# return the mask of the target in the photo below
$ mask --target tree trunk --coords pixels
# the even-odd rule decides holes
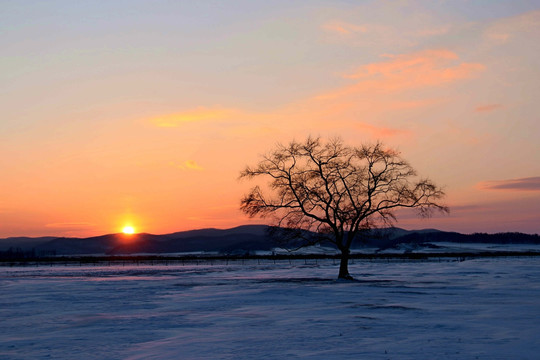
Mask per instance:
[[[349,249],[343,249],[341,255],[340,268],[339,272],[338,279],[353,280],[353,277],[349,274],[348,270],[348,266],[349,256],[350,252]]]

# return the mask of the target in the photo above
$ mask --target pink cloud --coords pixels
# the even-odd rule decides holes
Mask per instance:
[[[356,84],[350,85],[328,94],[317,97],[320,99],[331,98],[350,94],[370,92],[387,93],[443,85],[465,79],[474,78],[485,69],[485,65],[478,63],[459,62],[459,56],[451,51],[442,49],[440,50],[427,50],[415,53],[394,55],[390,54],[383,55],[384,61],[367,64],[360,67],[354,72],[343,76],[344,78],[358,80]]]
[[[329,22],[331,23],[324,24],[322,28],[327,31],[337,33],[343,35],[347,35],[353,33],[364,33],[368,32],[367,26],[362,25],[358,25],[342,22]]]
[[[449,60],[455,60],[459,57],[454,53],[447,50],[428,50],[410,54],[392,55],[394,54],[384,54],[380,56],[391,60],[363,65],[354,73],[349,75],[345,75],[346,78],[356,79],[369,77],[375,75],[381,75],[385,77],[395,76],[397,74],[415,72],[420,67],[427,67],[432,68],[438,63]]]
[[[481,105],[476,107],[474,111],[477,112],[488,112],[502,108],[504,106],[501,104],[487,104],[485,105]]]
[[[540,191],[540,177],[528,177],[526,178],[522,178],[506,180],[489,181],[485,181],[478,184],[479,189],[492,190],[503,190],[526,191]]]
[[[534,10],[514,16],[501,19],[495,22],[484,31],[484,36],[492,42],[496,44],[505,44],[528,34],[537,37],[540,29],[540,10]]]

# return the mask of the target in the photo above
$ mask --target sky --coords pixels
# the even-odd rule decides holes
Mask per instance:
[[[128,224],[138,231],[159,234],[199,228],[226,228],[265,220],[249,218],[239,211],[240,199],[255,183],[238,179],[241,170],[280,143],[304,139],[310,135],[325,138],[340,136],[351,146],[380,141],[399,151],[421,175],[444,187],[450,212],[419,220],[410,213],[401,212],[396,225],[407,229],[433,228],[468,233],[517,231],[540,234],[540,1],[507,0],[343,1],[304,0],[248,1],[6,1],[0,0],[0,236],[89,236],[118,232]]]

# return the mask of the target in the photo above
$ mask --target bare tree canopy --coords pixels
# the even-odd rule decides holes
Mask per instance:
[[[444,197],[444,192],[427,178],[418,178],[415,171],[396,151],[386,148],[380,143],[355,147],[346,145],[339,137],[324,143],[320,138],[309,138],[303,142],[293,141],[287,145],[278,145],[276,149],[264,156],[255,167],[248,167],[241,173],[240,178],[250,178],[261,177],[269,179],[268,195],[257,185],[241,200],[241,209],[250,216],[274,217],[276,226],[288,229],[313,231],[321,235],[317,241],[324,240],[335,244],[342,254],[339,278],[351,279],[348,271],[348,259],[352,242],[361,230],[369,229],[381,224],[390,224],[396,220],[394,212],[399,208],[415,208],[420,216],[427,217],[435,210],[447,212],[447,208],[438,202]]]

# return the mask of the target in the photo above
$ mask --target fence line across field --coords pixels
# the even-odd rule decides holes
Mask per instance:
[[[242,257],[211,256],[207,257],[203,256],[89,256],[78,257],[74,256],[27,259],[6,259],[0,261],[0,266],[35,266],[39,267],[48,266],[125,266],[129,265],[142,266],[238,266],[254,266],[276,264],[283,264],[293,266],[317,266],[321,264],[339,266],[339,256],[329,255],[252,255]],[[497,252],[453,253],[431,254],[427,253],[365,254],[351,254],[351,264],[358,262],[368,263],[373,262],[449,262],[462,261],[479,258],[522,257],[533,257],[540,256],[540,252],[533,251],[525,252],[518,252],[501,251]]]

